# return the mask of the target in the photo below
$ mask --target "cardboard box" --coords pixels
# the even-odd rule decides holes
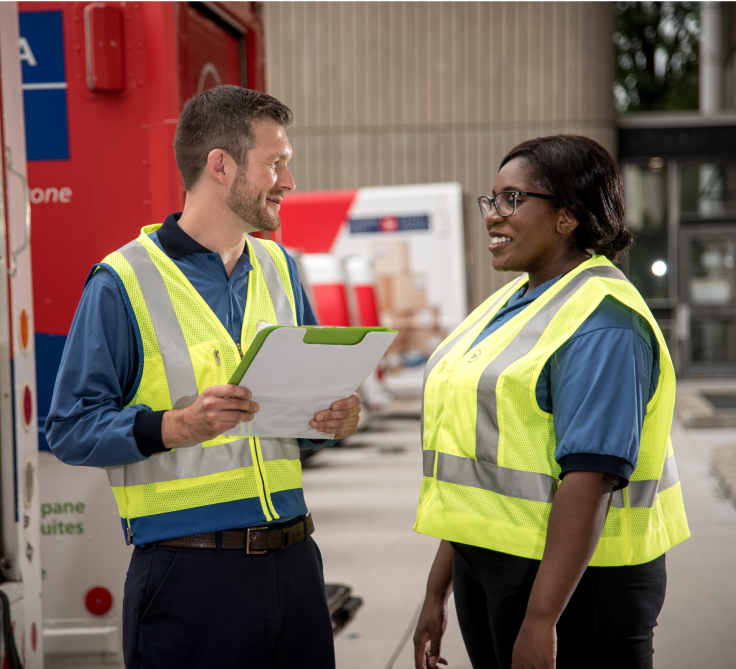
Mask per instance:
[[[408,328],[438,328],[440,311],[439,307],[435,305],[430,305],[411,312],[400,314],[395,314],[388,310],[382,312],[381,319],[381,323],[393,329],[400,330]]]
[[[427,302],[426,291],[427,280],[424,274],[407,274],[392,276],[390,313],[397,315],[412,313],[425,307]]]
[[[385,241],[375,242],[372,247],[373,269],[376,275],[395,275],[408,274],[410,271],[409,258],[409,247],[407,241],[397,240]]]
[[[410,328],[400,329],[396,337],[389,348],[386,354],[422,353],[429,357],[445,338],[446,334],[442,329],[436,328]]]
[[[391,314],[393,311],[393,302],[392,298],[393,290],[393,277],[386,275],[376,275],[376,294],[378,301],[378,311],[382,314]],[[383,322],[383,316],[380,322]]]
[[[442,330],[438,328],[416,328],[411,330],[407,330],[408,340],[404,353],[411,352],[420,352],[430,356],[437,348],[446,336]]]

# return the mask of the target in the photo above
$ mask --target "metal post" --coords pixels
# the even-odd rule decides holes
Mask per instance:
[[[701,2],[700,9],[701,24],[700,47],[700,80],[699,99],[700,113],[705,114],[714,114],[723,108],[723,67],[724,31],[723,2]]]

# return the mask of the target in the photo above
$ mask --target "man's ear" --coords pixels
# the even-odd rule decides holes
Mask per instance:
[[[229,186],[237,171],[237,166],[234,160],[228,153],[221,149],[214,149],[208,154],[206,172],[209,178],[220,184]]]
[[[575,216],[566,208],[562,208],[557,212],[558,218],[556,226],[556,231],[562,235],[570,235],[578,227],[579,222]]]

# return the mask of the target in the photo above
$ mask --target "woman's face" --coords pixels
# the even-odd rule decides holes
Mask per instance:
[[[566,226],[560,227],[561,220],[570,217],[562,212],[553,210],[548,201],[539,198],[518,196],[515,214],[505,218],[499,215],[494,206],[485,223],[492,241],[489,248],[492,254],[492,263],[495,270],[502,271],[517,271],[534,273],[550,263],[560,259],[560,254],[565,255],[570,251],[569,234],[565,234]],[[528,174],[526,163],[522,157],[511,160],[499,172],[494,186],[493,195],[503,191],[524,191],[547,194],[536,185]]]

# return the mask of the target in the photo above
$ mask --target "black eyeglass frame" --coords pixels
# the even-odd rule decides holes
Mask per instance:
[[[492,207],[495,207],[497,212],[501,217],[506,218],[516,214],[517,196],[525,196],[548,200],[553,200],[558,199],[553,195],[521,191],[500,191],[494,198],[486,195],[480,196],[477,201],[484,221],[487,220],[487,216],[484,214],[482,201],[488,202],[489,215]],[[511,214],[505,215],[501,213],[496,205],[496,198],[503,194],[508,194],[512,195],[513,210]]]

